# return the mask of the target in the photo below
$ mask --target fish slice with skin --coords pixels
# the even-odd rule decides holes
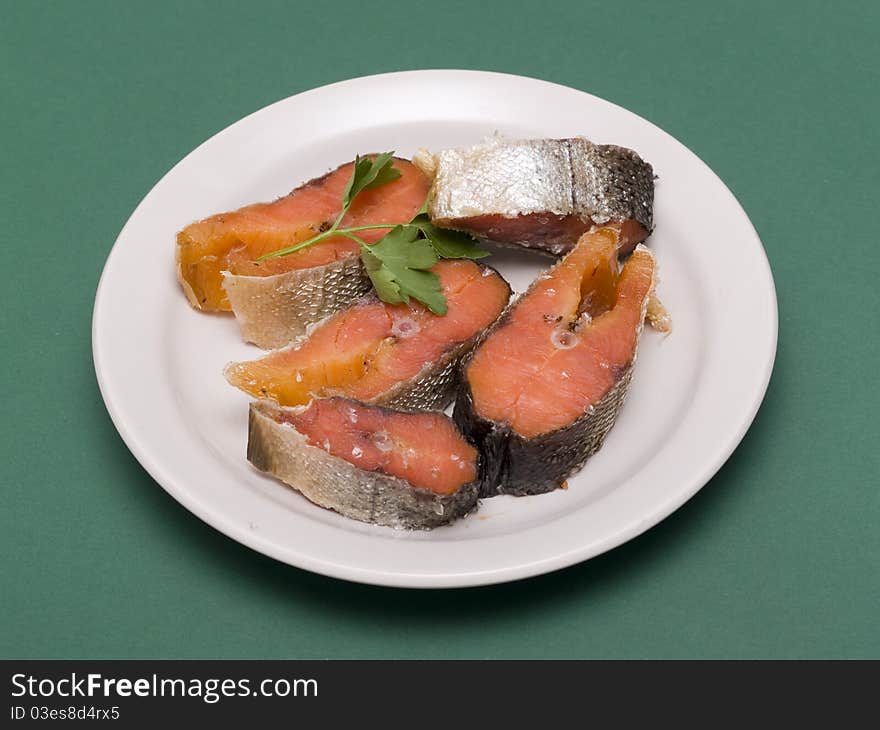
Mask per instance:
[[[464,231],[482,239],[529,248],[554,255],[561,255],[571,250],[581,235],[595,226],[615,222],[621,227],[620,255],[626,255],[651,232],[653,225],[654,175],[652,167],[632,150],[614,145],[597,145],[584,138],[512,140],[497,135],[470,147],[444,150],[435,154],[420,150],[413,160],[434,180],[429,194],[428,213],[437,226]]]
[[[445,524],[475,509],[478,498],[478,453],[458,431],[450,418],[438,412],[407,413],[336,397],[314,400],[307,406],[286,408],[265,400],[250,404],[248,458],[255,467],[287,483],[314,503],[361,522],[403,529],[428,529]]]
[[[482,494],[534,494],[555,490],[600,447],[617,418],[629,386],[655,272],[653,253],[640,244],[620,270],[617,253],[620,241],[619,230],[610,226],[583,235],[574,249],[531,286],[497,323],[462,366],[462,380],[453,415],[460,428],[480,449],[483,463]]]
[[[224,372],[228,381],[256,398],[269,399],[288,406],[305,404],[314,397],[342,395],[366,402],[406,408],[441,408],[452,400],[457,379],[457,366],[463,356],[468,353],[481,333],[495,321],[507,305],[511,290],[502,277],[492,269],[470,260],[441,260],[430,269],[438,275],[449,311],[443,316],[434,315],[419,303],[391,305],[371,294],[314,327],[309,334],[291,345],[253,361],[229,364]]]
[[[178,277],[189,302],[198,310],[218,312],[234,311],[244,339],[266,349],[283,346],[304,333],[308,325],[346,307],[371,290],[371,283],[360,261],[358,244],[345,236],[333,236],[303,250],[285,256],[256,261],[261,255],[305,241],[331,225],[341,211],[343,193],[351,176],[354,163],[347,163],[323,176],[310,181],[272,203],[255,204],[195,222],[178,233],[176,251]],[[393,164],[402,177],[382,186],[359,193],[340,224],[350,226],[409,222],[422,206],[431,182],[407,160],[395,158]],[[365,230],[358,234],[366,243],[374,243],[390,229]]]

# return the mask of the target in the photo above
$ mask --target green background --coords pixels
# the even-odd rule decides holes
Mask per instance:
[[[3,365],[0,652],[5,658],[220,657],[880,657],[880,464],[878,460],[878,250],[874,237],[878,188],[878,91],[880,4],[864,3],[739,3],[714,7],[702,2],[396,3],[377,1],[324,3],[0,2],[0,191],[4,261],[2,321]],[[710,484],[680,511],[641,537],[599,558],[555,574],[504,586],[441,592],[404,591],[346,584],[285,566],[238,545],[194,518],[155,484],[126,450],[104,410],[91,366],[90,321],[94,292],[105,257],[128,215],[156,181],[187,152],[231,122],[279,98],[337,80],[384,71],[430,67],[488,69],[539,77],[595,93],[648,118],[688,145],[724,179],[748,211],[767,249],[779,291],[780,333],[777,363],[766,401],[739,449]]]

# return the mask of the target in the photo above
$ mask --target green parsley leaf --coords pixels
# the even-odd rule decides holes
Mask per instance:
[[[357,156],[355,162],[353,171],[343,194],[343,210],[347,210],[356,196],[364,190],[381,186],[393,181],[401,176],[400,171],[393,167],[393,151],[377,155],[374,159]]]
[[[425,304],[432,313],[439,315],[446,315],[447,307],[439,277],[428,269],[438,261],[438,255],[429,241],[418,237],[420,229],[414,225],[398,225],[378,242],[370,246],[362,247],[361,258],[381,300],[391,303],[409,302],[411,297]]]
[[[395,282],[393,273],[383,266],[382,260],[375,256],[364,248],[361,252],[361,259],[379,297],[382,301],[393,304],[404,303],[404,299],[401,294],[399,285]]]
[[[380,154],[374,162],[375,175],[372,178],[362,189],[363,190],[379,187],[394,181],[402,176],[400,170],[393,165],[393,152]]]
[[[476,259],[487,257],[491,253],[479,247],[471,236],[462,232],[439,228],[432,223],[426,213],[421,213],[410,223],[419,229],[430,242],[439,257],[453,259],[457,258]]]

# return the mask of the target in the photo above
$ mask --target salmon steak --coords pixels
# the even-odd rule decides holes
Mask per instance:
[[[470,351],[479,335],[497,319],[508,303],[511,290],[504,279],[492,269],[469,260],[440,260],[430,269],[438,275],[449,309],[444,316],[433,315],[420,303],[389,304],[369,295],[314,327],[308,335],[290,345],[254,361],[230,364],[225,371],[228,382],[259,399],[269,399],[285,406],[304,405],[314,397],[342,395],[365,402],[405,408],[440,408],[452,401],[457,380],[457,367],[462,357]]]
[[[434,179],[429,195],[428,212],[433,222],[440,227],[460,230],[482,239],[530,248],[557,256],[570,251],[581,235],[596,226],[616,221],[621,226],[620,253],[625,256],[651,233],[653,221],[654,176],[652,167],[633,150],[613,145],[597,145],[583,138],[510,140],[497,136],[471,147],[445,150],[435,154],[420,152],[414,161]]]
[[[461,435],[450,418],[439,412],[408,413],[365,404],[342,397],[313,400],[309,406],[286,408],[264,400],[250,405],[248,459],[255,467],[282,480],[316,504],[362,522],[404,529],[429,529],[449,522],[475,509],[478,498],[478,452]]]
[[[177,234],[176,254],[178,278],[190,303],[197,309],[215,312],[233,311],[238,319],[244,339],[266,349],[281,347],[303,333],[308,325],[344,308],[368,292],[372,286],[359,258],[359,244],[343,236],[332,236],[312,246],[285,256],[257,261],[260,256],[304,241],[329,228],[341,212],[343,195],[354,166],[350,162],[317,179],[308,182],[274,202],[249,205],[235,211],[214,215],[189,225]],[[388,184],[358,194],[340,224],[345,227],[386,223],[407,223],[420,211],[431,183],[426,176],[407,160],[395,158],[393,165],[402,175]],[[377,242],[389,229],[362,231],[359,235],[367,244]]]
[[[454,411],[455,422],[482,452],[482,496],[504,493],[518,495],[542,493],[555,489],[601,447],[623,404],[632,375],[648,301],[654,287],[654,255],[644,245],[638,245],[621,270],[618,260],[621,233],[616,227],[604,227],[583,235],[573,250],[545,274],[541,275],[490,331],[463,365],[463,376]]]

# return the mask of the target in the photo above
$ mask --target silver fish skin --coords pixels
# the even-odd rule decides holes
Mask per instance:
[[[581,235],[592,227],[613,221],[628,223],[621,254],[628,253],[651,232],[653,225],[654,169],[632,150],[614,145],[597,145],[584,138],[510,140],[497,136],[471,147],[445,150],[433,156],[422,154],[413,161],[435,175],[429,197],[428,212],[433,221],[440,226],[468,232],[480,238],[537,249],[555,255],[561,255],[571,249]]]
[[[237,275],[224,271],[223,286],[240,327],[242,338],[264,349],[276,349],[284,346],[305,333],[310,325],[346,308],[369,292],[372,285],[358,255],[352,255],[326,265],[296,270],[266,277]]]
[[[314,503],[361,522],[408,530],[429,529],[448,523],[473,511],[478,504],[478,481],[467,483],[451,495],[441,495],[412,485],[404,479],[379,472],[362,470],[353,464],[309,443],[307,438],[290,424],[278,422],[277,413],[287,410],[271,402],[259,401],[250,404],[247,458],[257,469],[269,473],[295,489]]]

